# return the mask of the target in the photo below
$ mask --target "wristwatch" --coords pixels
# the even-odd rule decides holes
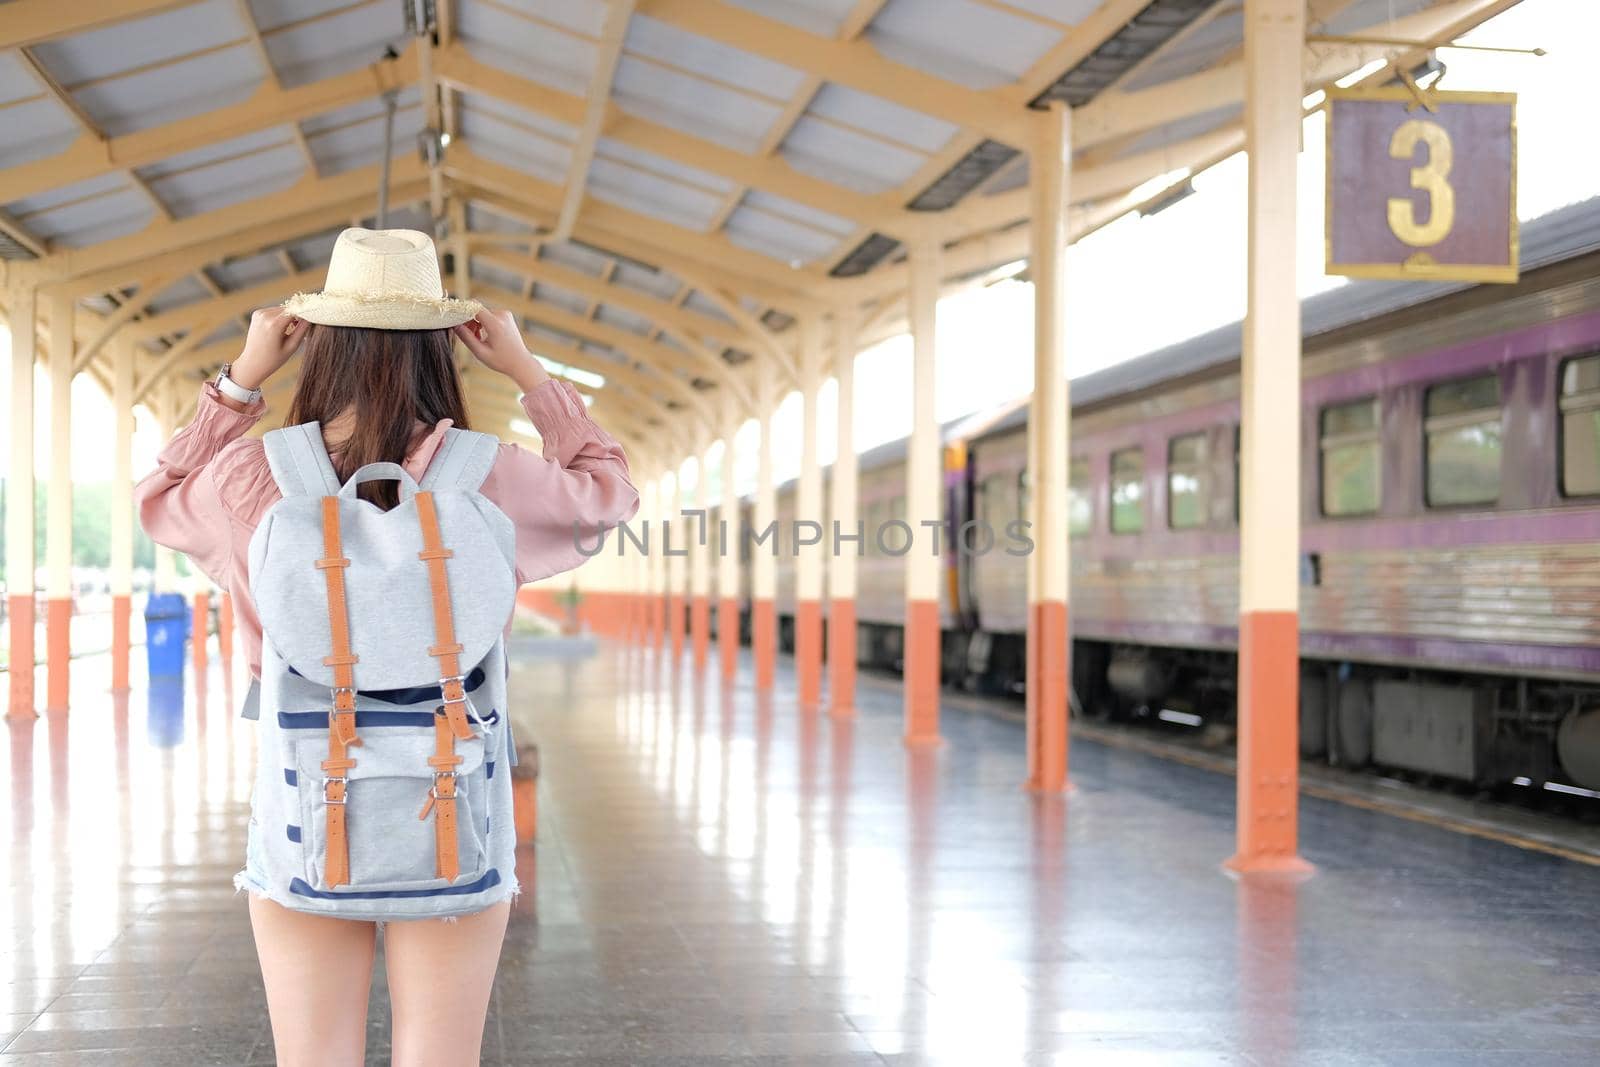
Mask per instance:
[[[260,389],[247,389],[233,381],[229,376],[230,364],[224,364],[220,369],[215,385],[223,395],[239,403],[252,404],[261,398],[262,394]]]

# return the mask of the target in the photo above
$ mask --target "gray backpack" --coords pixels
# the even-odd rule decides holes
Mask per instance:
[[[249,547],[250,591],[263,627],[258,757],[246,865],[235,884],[299,911],[358,919],[426,918],[474,913],[516,892],[510,763],[514,758],[507,714],[504,632],[515,602],[514,531],[510,520],[478,491],[495,460],[497,441],[487,435],[451,429],[419,485],[395,463],[369,463],[340,486],[315,422],[266,433],[265,452],[283,498],[262,518]],[[384,479],[399,481],[400,504],[387,512],[356,495],[359,483]]]

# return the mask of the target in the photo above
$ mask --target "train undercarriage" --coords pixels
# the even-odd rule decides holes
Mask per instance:
[[[1600,686],[1552,679],[1414,669],[1389,665],[1309,659],[1302,660],[1299,736],[1302,759],[1352,770],[1367,770],[1489,790],[1516,786],[1600,799]],[[1073,643],[1073,715],[1098,720],[1197,731],[1207,745],[1231,747],[1236,731],[1236,657],[1233,652],[1078,640]],[[946,631],[943,636],[943,683],[949,687],[992,696],[1020,697],[1024,694],[1025,644],[1021,634]],[[903,637],[898,626],[862,624],[858,640],[860,665],[899,673],[903,668]]]

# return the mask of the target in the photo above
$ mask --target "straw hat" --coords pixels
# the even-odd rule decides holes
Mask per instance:
[[[432,238],[422,232],[404,229],[376,230],[349,228],[340,233],[333,250],[323,291],[297,294],[282,305],[294,316],[314,324],[397,330],[426,330],[447,328],[473,319],[483,306],[476,301],[448,298],[443,290],[437,256]]]

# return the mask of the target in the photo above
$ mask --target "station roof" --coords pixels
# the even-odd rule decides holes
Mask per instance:
[[[232,355],[248,310],[318,286],[337,230],[374,221],[388,99],[395,106],[388,223],[439,235],[450,288],[517,311],[538,354],[565,365],[631,447],[664,460],[713,435],[753,406],[752,361],[773,360],[792,378],[799,322],[839,308],[854,308],[866,343],[899,327],[910,242],[939,241],[947,286],[970,281],[1028,254],[1027,156],[1040,112],[1057,100],[1073,109],[1075,236],[1172,193],[1185,179],[1243,148],[1243,0],[99,0],[93,4],[14,0],[0,3],[0,249],[11,283],[64,288],[80,301],[79,341],[102,337],[108,316],[139,344],[141,394],[161,375],[201,378]],[[1308,0],[1307,94],[1383,58],[1403,70],[1517,0]],[[468,386],[480,423],[502,425],[517,414],[505,385],[473,375]],[[103,351],[84,366],[107,381]]]

